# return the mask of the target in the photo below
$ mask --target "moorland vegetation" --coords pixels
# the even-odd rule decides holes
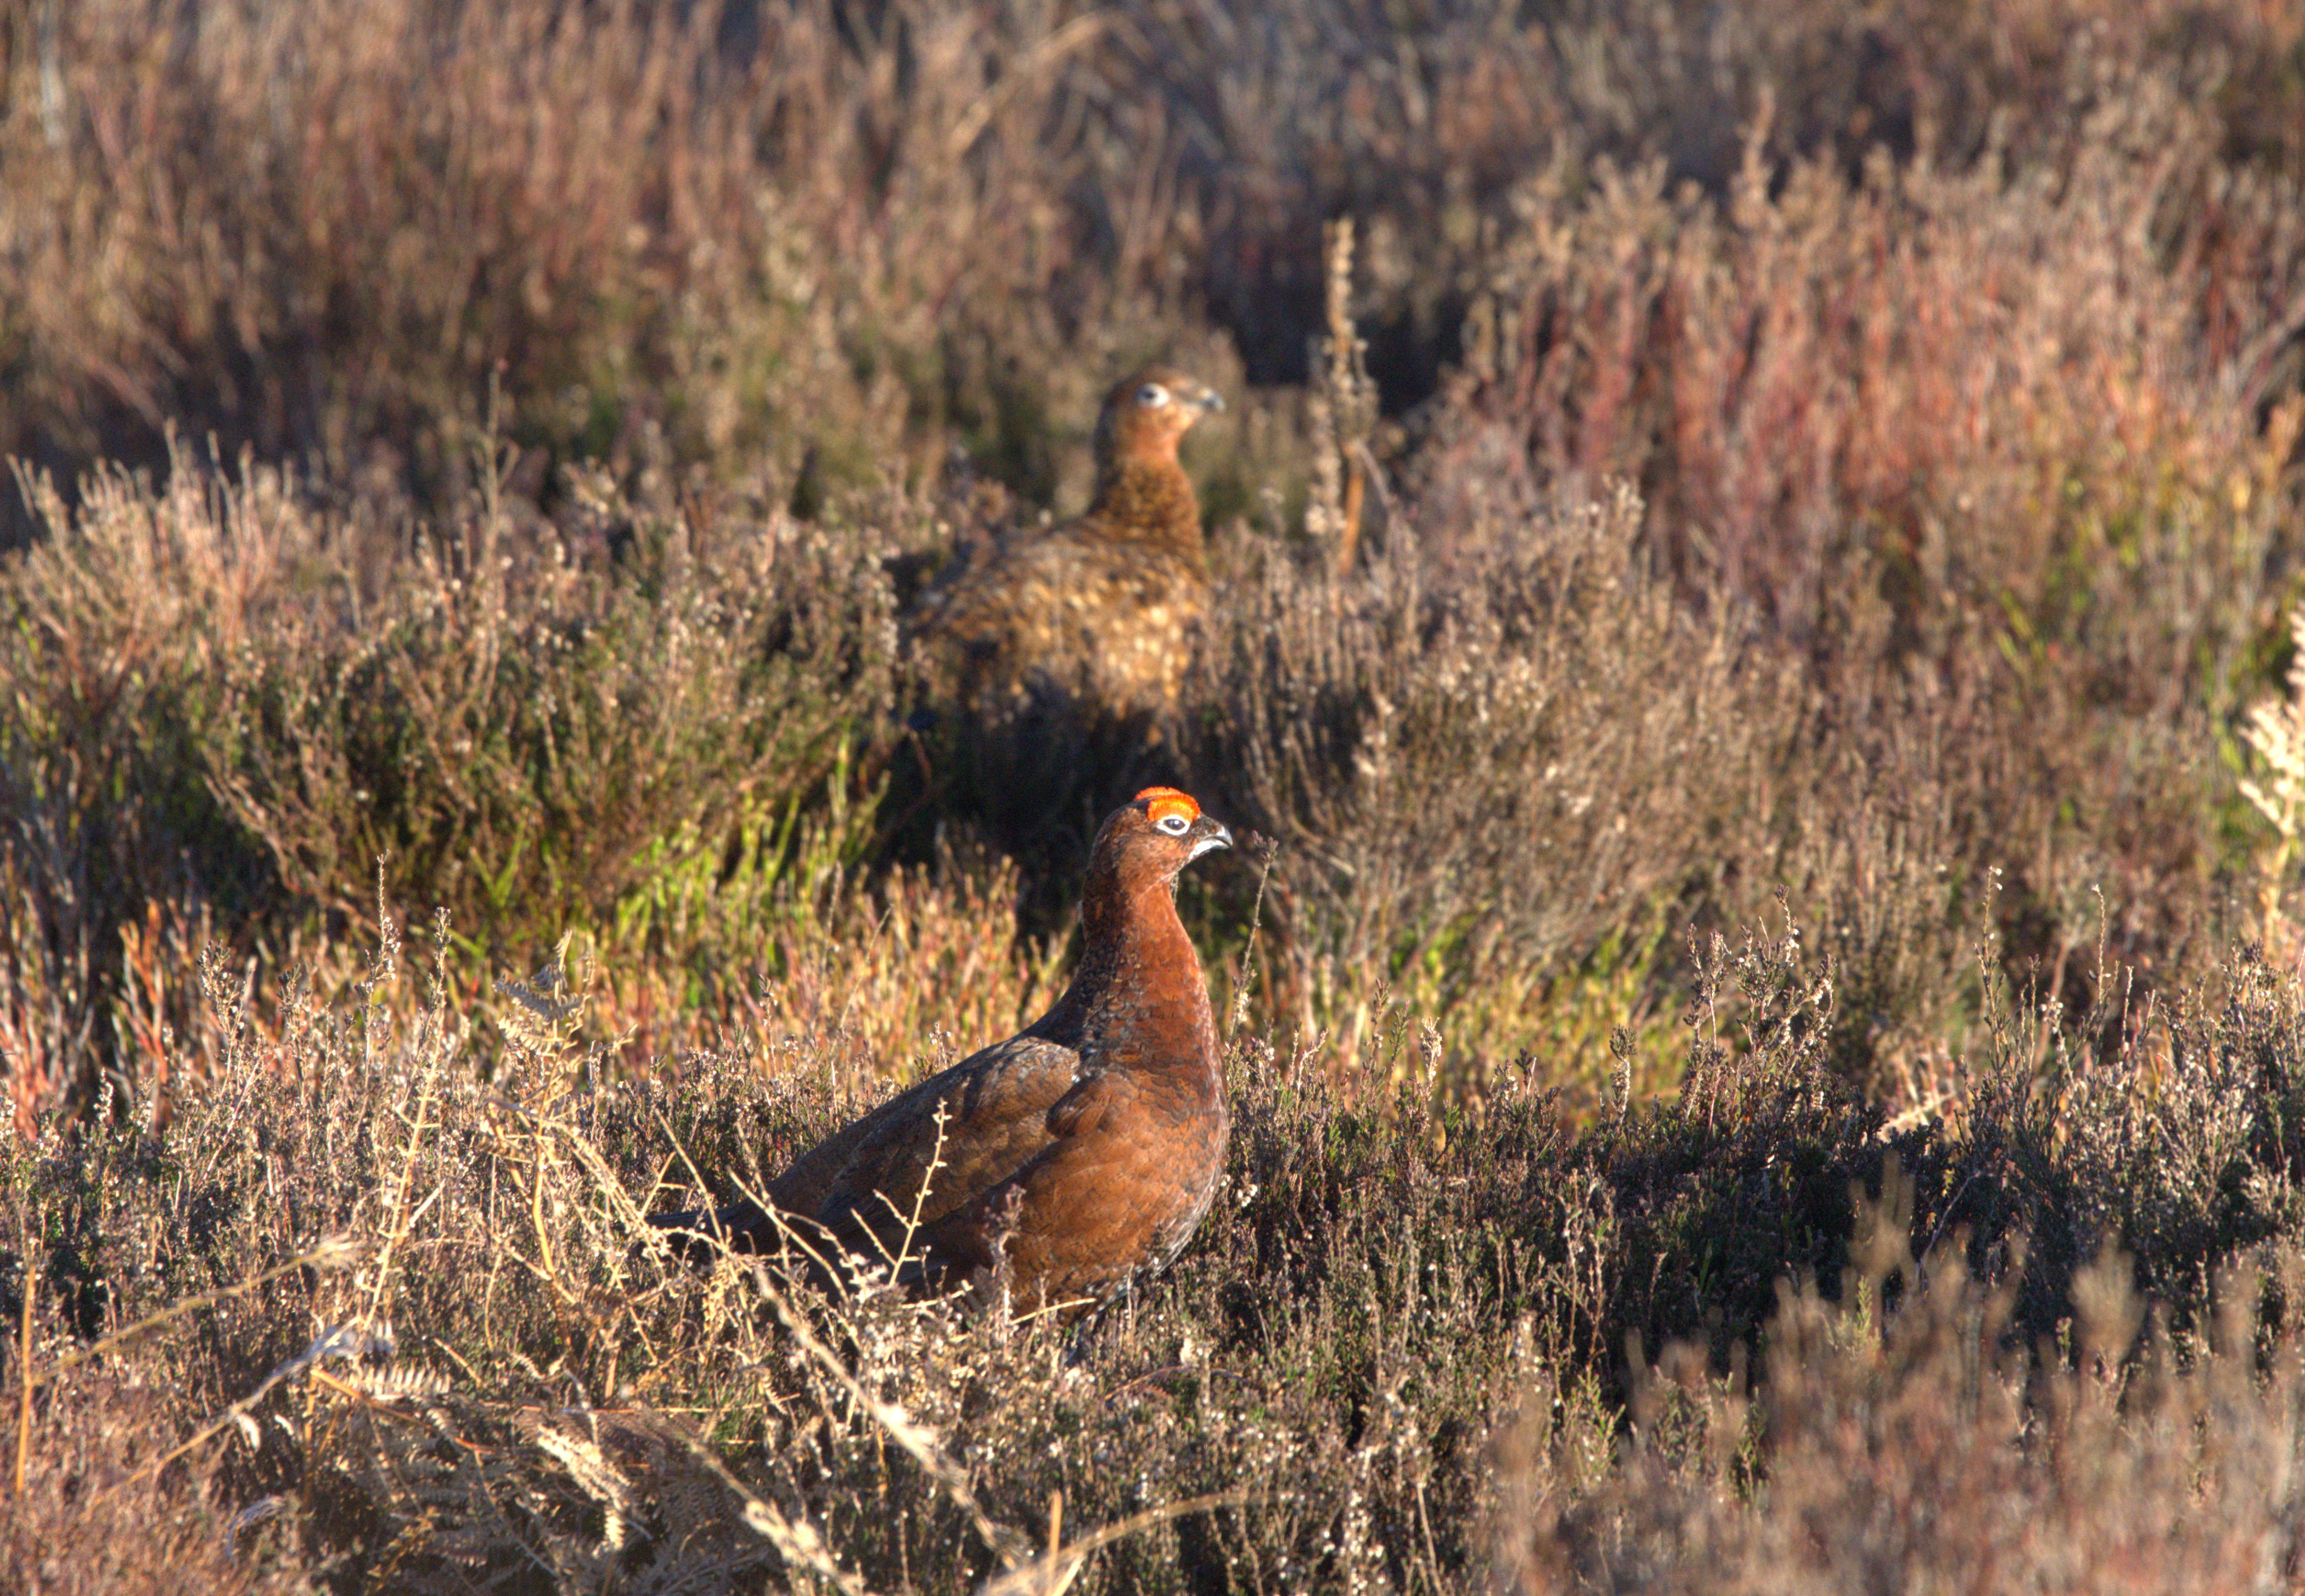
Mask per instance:
[[[39,1591],[312,1590],[2293,1590],[2305,1576],[2305,938],[2292,891],[2305,818],[2305,13],[2250,0],[2099,7],[2057,0],[1425,3],[404,0],[0,3],[0,1040],[14,1124],[0,1154],[0,1571]],[[1228,1180],[1167,1280],[1078,1334],[868,1292],[837,1302],[667,1254],[642,1216],[754,1191],[838,1120],[1033,1018],[1063,985],[1081,859],[1103,812],[1160,779],[1259,843],[1201,866],[1179,902],[1211,978],[1236,1117]],[[1153,360],[1206,378],[1228,405],[1189,440],[1215,595],[1171,707],[1117,726],[1041,702],[1009,721],[941,704],[903,621],[943,563],[1082,506],[1098,395]]]

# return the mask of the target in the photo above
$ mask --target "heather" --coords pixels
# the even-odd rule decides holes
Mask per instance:
[[[2305,1023],[2293,880],[2305,812],[2305,675],[2296,632],[2305,363],[2305,24],[2264,5],[1583,6],[467,5],[436,0],[176,8],[30,0],[0,12],[0,1039],[14,1122],[0,1161],[5,1567],[26,1588],[356,1590],[2279,1590],[2297,1584]],[[678,1262],[640,1216],[751,1189],[856,1109],[1031,1019],[1062,985],[1085,841],[1111,803],[1158,779],[1256,839],[1195,875],[1180,902],[1212,980],[1238,1125],[1216,1209],[1163,1285],[1081,1334]],[[950,556],[1080,507],[1098,392],[1153,358],[1206,377],[1229,407],[1188,442],[1220,593],[1171,711],[1120,729],[1046,705],[1008,720],[945,702],[903,619]]]

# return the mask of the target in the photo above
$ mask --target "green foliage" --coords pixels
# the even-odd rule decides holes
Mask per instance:
[[[872,835],[869,776],[888,733],[894,632],[888,585],[868,552],[770,514],[720,522],[713,538],[592,483],[591,513],[625,529],[626,557],[585,563],[555,542],[522,539],[493,499],[379,573],[363,570],[356,531],[300,505],[280,480],[259,470],[210,486],[184,458],[161,496],[117,473],[95,480],[78,512],[39,488],[45,540],[0,576],[13,716],[0,740],[0,767],[20,824],[9,834],[7,941],[25,974],[50,1087],[87,1086],[98,1068],[134,1069],[123,939],[160,896],[220,905],[264,952],[282,953],[320,913],[371,925],[378,891],[447,912],[478,966],[542,957],[574,932],[604,954],[688,966],[693,997],[744,988],[774,953],[757,938],[821,883],[859,861]],[[166,1023],[187,1023],[181,994]]]
[[[613,924],[651,952],[668,951],[648,936],[660,909],[724,873],[773,880],[789,853],[799,809],[848,799],[854,765],[888,716],[889,622],[885,585],[852,555],[785,521],[737,527],[714,549],[679,548],[685,529],[643,531],[644,549],[611,571],[587,570],[547,550],[502,553],[503,527],[482,521],[356,622],[322,611],[280,628],[227,663],[222,728],[207,750],[209,777],[244,826],[264,837],[285,884],[312,901],[358,915],[378,872],[388,898],[422,892],[493,946],[549,945],[567,924]]]

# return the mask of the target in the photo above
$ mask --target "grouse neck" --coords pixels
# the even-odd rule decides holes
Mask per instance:
[[[1108,466],[1101,474],[1089,514],[1108,523],[1109,531],[1127,539],[1155,544],[1198,556],[1202,549],[1199,512],[1191,482],[1174,458],[1128,458]]]
[[[1198,1062],[1213,1060],[1213,1017],[1200,963],[1174,906],[1172,881],[1158,879],[1127,881],[1109,877],[1101,882],[1093,878],[1083,908],[1084,952],[1067,990],[1034,1030],[1061,1040],[1076,1041],[1099,1016],[1125,1013],[1132,1027],[1148,1027],[1151,1033],[1190,1041]]]

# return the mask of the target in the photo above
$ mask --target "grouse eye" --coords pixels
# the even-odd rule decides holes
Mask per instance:
[[[1140,388],[1136,397],[1140,405],[1149,408],[1158,408],[1170,403],[1170,396],[1166,389],[1159,384],[1147,384]]]
[[[1159,828],[1173,836],[1183,836],[1188,828],[1189,822],[1182,814],[1170,814],[1155,822]]]

